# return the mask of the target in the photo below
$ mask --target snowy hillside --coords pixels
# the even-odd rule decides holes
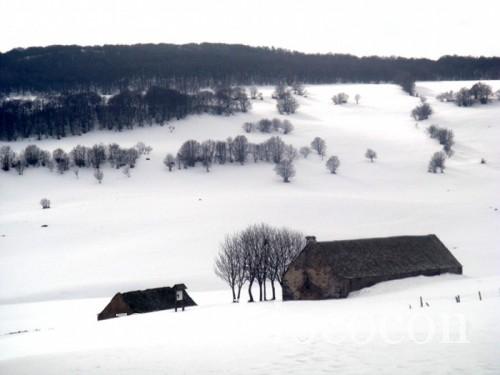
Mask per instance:
[[[270,87],[260,88],[266,100],[254,102],[250,113],[226,117],[201,115],[170,123],[175,129],[157,126],[118,133],[101,131],[61,140],[43,140],[35,143],[45,150],[114,142],[130,147],[141,140],[154,148],[148,160],[141,158],[129,177],[106,166],[102,185],[97,183],[90,170],[81,170],[79,180],[72,172],[61,175],[43,168],[25,170],[24,176],[0,171],[0,373],[73,373],[158,373],[302,373],[314,363],[318,371],[360,373],[364,368],[386,373],[433,368],[435,372],[498,373],[500,362],[491,350],[499,344],[500,330],[497,317],[500,306],[500,148],[500,102],[466,108],[436,101],[436,94],[469,85],[474,82],[419,82],[416,90],[427,97],[435,113],[417,126],[409,113],[420,101],[403,93],[398,86],[358,84],[307,86],[308,98],[300,98],[296,115],[278,116]],[[258,222],[287,227],[328,240],[408,234],[436,234],[463,265],[464,275],[409,279],[381,284],[340,301],[284,303],[230,304],[230,293],[213,272],[213,260],[224,235]],[[185,140],[223,139],[243,134],[242,123],[263,118],[289,118],[296,130],[281,138],[297,147],[308,146],[316,135],[327,141],[327,155],[338,155],[341,164],[336,176],[329,173],[319,155],[296,161],[297,174],[290,184],[284,184],[274,172],[272,164],[214,165],[210,173],[199,167],[169,173],[162,161],[167,152],[175,153]],[[359,332],[365,334],[393,314],[400,322],[386,331],[396,336],[412,324],[419,295],[428,296],[431,307],[419,312],[418,331],[425,331],[426,318],[439,323],[442,315],[461,314],[467,321],[469,345],[451,343],[445,357],[436,354],[441,348],[437,339],[428,345],[416,345],[406,336],[396,349],[399,356],[387,350],[387,342],[378,337],[366,345],[347,340],[350,345],[337,345],[332,338],[348,330],[344,324],[355,313],[360,313]],[[169,311],[96,323],[95,316],[115,292],[177,283],[185,282],[199,306],[179,315]],[[424,131],[431,123],[452,129],[455,134],[455,154],[448,160],[445,174],[427,173],[429,158],[442,147]],[[334,107],[330,96],[343,91],[350,95],[351,103]],[[377,151],[378,160],[371,164],[363,155],[368,147]],[[471,297],[458,307],[451,299],[460,292]],[[43,196],[52,200],[52,209],[42,210],[38,204]],[[264,141],[270,135],[245,134],[251,141]],[[34,141],[9,143],[17,151]],[[487,297],[480,304],[474,296],[481,289]],[[500,81],[489,81],[494,90],[500,89]],[[361,95],[359,106],[352,102],[356,93]],[[6,333],[25,330],[30,332],[11,335]],[[188,357],[192,366],[184,367]]]

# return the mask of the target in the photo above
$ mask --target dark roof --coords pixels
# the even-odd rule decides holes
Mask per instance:
[[[139,313],[162,310],[170,308],[175,304],[175,289],[171,287],[160,287],[160,288],[132,291],[120,294],[124,301],[134,312]],[[188,306],[196,305],[194,301],[185,292],[184,294],[185,305]]]
[[[173,287],[173,289],[178,290],[183,290],[187,289],[187,286],[185,284],[181,283],[179,284],[175,284]]]
[[[305,265],[316,265],[318,261],[329,265],[335,273],[346,278],[351,278],[390,275],[428,270],[463,267],[438,238],[436,235],[426,235],[424,236],[405,236],[349,240],[325,242],[308,242],[302,253],[305,257]]]

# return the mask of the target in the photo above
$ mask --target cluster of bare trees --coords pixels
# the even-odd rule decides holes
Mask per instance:
[[[262,119],[255,123],[249,122],[245,122],[243,125],[243,130],[247,133],[251,133],[257,131],[263,133],[269,133],[276,132],[284,134],[288,134],[293,131],[294,127],[290,121],[286,119],[282,121],[282,120],[276,118],[272,119]]]
[[[454,145],[454,134],[452,130],[440,127],[436,125],[431,125],[427,130],[431,138],[438,140],[443,147],[443,151],[436,152],[432,156],[428,166],[428,172],[432,173],[436,173],[439,171],[444,174],[446,158],[452,156],[453,154],[452,146]]]
[[[336,105],[340,105],[348,103],[349,97],[349,95],[343,92],[341,92],[332,96],[332,102]],[[358,105],[361,99],[361,96],[358,94],[357,93],[354,97],[355,103]]]
[[[273,136],[266,141],[261,143],[252,143],[243,135],[239,135],[233,139],[231,137],[224,141],[207,140],[201,143],[195,140],[187,140],[181,147],[175,156],[168,153],[164,160],[164,164],[172,171],[175,165],[177,164],[178,169],[184,168],[193,167],[198,163],[202,164],[208,172],[213,164],[223,164],[236,162],[242,165],[251,160],[256,163],[260,161],[270,162],[278,164],[285,159],[292,161],[297,158],[298,152],[292,145],[286,145],[279,136]]]
[[[75,146],[69,153],[60,148],[55,149],[52,153],[46,150],[41,149],[35,145],[28,145],[25,149],[20,152],[16,153],[8,146],[2,146],[0,149],[0,168],[5,171],[14,169],[22,176],[26,167],[46,167],[53,171],[54,169],[61,174],[71,169],[78,178],[79,168],[95,168],[95,178],[101,183],[104,173],[100,170],[102,165],[107,162],[113,167],[117,169],[123,168],[125,174],[130,176],[130,168],[134,168],[139,157],[143,154],[147,154],[153,149],[140,141],[135,147],[127,148],[123,148],[115,143],[107,145],[101,144],[97,144],[90,147],[79,145]]]
[[[271,299],[275,300],[276,296],[275,285],[277,281],[281,286],[284,274],[289,264],[305,246],[305,240],[302,233],[285,228],[275,228],[265,224],[256,224],[231,235],[227,235],[221,244],[219,252],[215,260],[215,273],[231,287],[233,302],[239,302],[243,286],[247,283],[249,298],[249,302],[254,302],[252,287],[257,283],[259,291],[259,301],[267,301],[267,285],[270,284],[272,293]]]
[[[431,106],[426,102],[425,103],[425,98],[421,97],[422,103],[416,107],[412,110],[411,115],[416,121],[422,121],[427,119],[432,115],[433,111]]]
[[[437,96],[437,99],[443,102],[454,102],[458,106],[468,107],[473,105],[478,102],[482,104],[486,104],[492,100],[493,100],[495,96],[491,87],[488,85],[481,82],[476,82],[471,88],[463,87],[457,92],[450,91],[442,93]],[[500,90],[496,92],[496,96],[500,101]]]
[[[453,153],[452,147],[454,144],[454,134],[452,130],[446,128],[442,128],[436,125],[431,125],[427,130],[431,138],[438,140],[443,147],[444,152],[450,157]]]
[[[333,94],[332,100],[335,105],[340,105],[348,103],[349,95],[343,92],[342,92],[334,95]]]
[[[272,98],[277,100],[277,109],[280,114],[286,114],[286,115],[295,113],[299,106],[298,102],[293,96],[292,91],[287,86],[283,84],[278,84],[275,88]],[[305,95],[301,89],[294,88],[294,92],[301,93],[298,95]]]

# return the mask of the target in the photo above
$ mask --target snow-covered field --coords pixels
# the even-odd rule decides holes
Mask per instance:
[[[278,117],[270,88],[264,86],[265,102],[255,102],[252,112],[231,117],[195,116],[173,123],[175,131],[160,126],[123,132],[94,132],[83,136],[36,142],[40,147],[51,150],[59,146],[68,150],[75,145],[116,142],[127,147],[141,141],[154,147],[149,161],[142,158],[130,178],[108,167],[100,186],[89,171],[81,170],[79,180],[70,172],[62,176],[44,169],[26,169],[24,176],[0,172],[0,374],[61,373],[105,374],[190,373],[359,373],[367,371],[385,373],[500,373],[498,350],[500,342],[500,194],[500,102],[468,108],[437,102],[433,97],[441,92],[474,84],[470,82],[421,82],[416,85],[434,107],[434,116],[416,126],[409,113],[420,101],[406,95],[395,85],[330,85],[308,86],[309,98],[301,98],[299,112],[289,117],[296,130],[282,139],[298,147],[308,145],[316,135],[326,139],[329,155],[337,155],[342,162],[337,175],[330,175],[317,154],[296,162],[297,175],[290,184],[283,184],[268,163],[216,166],[208,173],[201,167],[169,173],[161,162],[166,152],[175,152],[186,139],[223,139],[241,134],[243,122]],[[282,303],[230,304],[230,295],[213,273],[213,259],[224,235],[256,222],[290,227],[326,240],[405,234],[437,234],[464,266],[464,276],[423,277],[384,283],[358,293],[346,300]],[[96,315],[115,292],[177,283],[185,282],[199,306],[184,313],[161,312],[96,323]],[[425,128],[432,123],[453,129],[456,138],[455,155],[447,161],[446,174],[427,174],[428,160],[441,146],[426,135]],[[334,106],[329,98],[340,91],[361,95],[360,105]],[[363,157],[368,146],[378,152],[378,160],[372,164]],[[51,210],[41,210],[38,201],[45,196],[53,202]],[[417,300],[422,294],[431,306],[420,310]],[[32,142],[24,141],[9,144],[17,151]],[[247,136],[252,140],[265,140],[268,136],[255,133]],[[454,303],[455,294],[464,295],[463,304]],[[480,289],[485,297],[480,303],[476,294]],[[500,81],[490,81],[495,90],[500,88]]]

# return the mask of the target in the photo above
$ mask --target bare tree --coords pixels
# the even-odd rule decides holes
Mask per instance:
[[[22,152],[15,156],[15,157],[13,161],[13,165],[14,169],[18,172],[18,175],[23,175],[24,171],[26,167],[26,163],[24,157],[24,153]]]
[[[340,164],[339,158],[336,156],[331,156],[328,160],[327,159],[326,166],[328,169],[332,174],[336,174],[336,172]]]
[[[275,89],[272,95],[272,98],[275,99],[280,99],[288,93],[289,93],[288,89],[287,88],[283,83],[279,83],[279,84],[275,86]]]
[[[369,159],[372,163],[377,157],[377,153],[373,150],[369,148],[370,149],[367,149],[365,153],[365,157]]]
[[[280,163],[283,158],[285,151],[286,144],[285,146],[285,144],[279,136],[273,136],[266,141],[266,147],[270,157],[270,160],[275,163]]]
[[[264,246],[264,242],[260,236],[256,224],[246,229],[239,235],[242,242],[242,245],[245,268],[245,278],[248,283],[249,302],[254,302],[254,298],[252,292],[253,285],[257,278],[261,264],[261,257],[263,253],[262,248]]]
[[[283,182],[288,183],[289,183],[291,178],[295,177],[295,169],[292,161],[287,159],[283,159],[282,161],[275,166],[275,170],[276,174],[283,178]]]
[[[163,163],[164,163],[167,168],[168,168],[169,172],[171,172],[176,162],[175,157],[170,153],[168,153],[164,159]]]
[[[95,145],[90,149],[88,151],[88,157],[90,165],[94,168],[99,169],[102,164],[106,161],[106,147],[102,144],[97,144],[99,145]]]
[[[71,161],[75,166],[80,168],[89,166],[89,150],[87,147],[80,145],[76,145],[70,152],[70,157]]]
[[[126,177],[130,178],[131,174],[130,173],[130,167],[129,165],[125,165],[122,170],[122,172]]]
[[[253,129],[254,131],[255,125],[253,123],[249,122],[245,122],[243,125],[243,130],[247,133],[252,133]]]
[[[292,90],[294,94],[301,96],[305,96],[306,94],[306,92],[302,83],[298,82],[297,82],[292,85]]]
[[[472,94],[468,88],[464,87],[465,88],[462,88],[456,93],[455,98],[455,102],[457,106],[461,106],[465,107],[472,106],[474,103],[474,99]]]
[[[228,147],[227,143],[223,141],[217,141],[216,144],[215,149],[215,153],[214,157],[216,162],[220,164],[225,164],[227,159]]]
[[[12,150],[10,146],[1,146],[0,149],[0,168],[4,171],[9,171],[10,169],[13,165],[16,158],[16,154]]]
[[[271,120],[267,119],[262,119],[258,122],[257,127],[257,129],[261,132],[265,133],[269,133],[272,131],[272,127],[273,123]]]
[[[434,153],[429,163],[428,171],[432,173],[437,173],[438,169],[441,173],[444,173],[446,156],[444,152],[440,151],[435,153]]]
[[[139,142],[135,145],[135,149],[139,152],[138,153],[142,155],[143,153],[144,155],[146,146],[143,142]]]
[[[326,153],[327,145],[326,147],[326,143],[323,138],[317,137],[311,142],[311,148],[317,152],[321,157],[323,159]]]
[[[273,229],[269,225],[265,224],[261,224],[254,226],[255,235],[256,234],[260,240],[261,244],[259,251],[258,261],[258,265],[256,277],[259,287],[259,301],[267,300],[266,280],[268,279],[269,265],[270,256],[271,250],[271,246],[273,235]]]
[[[302,250],[306,243],[304,235],[302,233],[286,228],[282,228],[277,231],[276,241],[274,243],[274,250],[277,254],[276,258],[277,260],[275,273],[276,279],[282,287],[283,283],[283,277],[289,265]]]
[[[238,162],[243,165],[245,163],[248,151],[248,141],[246,137],[242,135],[236,136],[232,143],[235,161]]]
[[[487,104],[489,100],[489,99],[491,95],[492,97],[493,93],[491,86],[488,85],[481,82],[478,82],[471,87],[470,91],[476,101],[477,99],[482,104]]]
[[[311,152],[311,148],[310,148],[306,146],[305,147],[301,147],[299,151],[302,156],[306,159]]]
[[[349,97],[350,96],[345,93],[342,92],[337,94],[332,97],[332,100],[335,105],[340,105],[344,104],[348,102]]]
[[[215,142],[211,140],[207,140],[201,144],[201,156],[202,162],[205,167],[207,172],[209,172],[214,159],[216,144]]]
[[[420,121],[428,119],[432,114],[433,112],[431,107],[428,103],[424,102],[420,105],[414,108],[411,113],[412,117],[417,121]]]
[[[233,302],[238,302],[239,300],[242,287],[245,281],[245,268],[244,257],[241,238],[239,233],[232,236],[226,236],[222,244],[221,244],[219,253],[215,261],[215,271],[216,275],[228,283],[232,291]]]
[[[291,133],[294,129],[294,127],[290,121],[286,119],[282,122],[281,127],[283,134],[287,134]]]
[[[200,143],[195,140],[188,140],[182,145],[178,153],[178,157],[181,161],[184,167],[191,167],[195,166],[196,162],[199,161],[200,149]]]
[[[95,177],[99,184],[101,184],[104,176],[103,172],[99,169],[95,169],[94,173],[94,177]]]
[[[299,106],[299,105],[296,99],[287,91],[284,95],[279,98],[277,102],[277,108],[279,113],[282,114],[291,114],[295,113]]]
[[[41,199],[40,204],[43,210],[44,209],[49,209],[51,204],[50,200],[46,198],[42,198],[44,199]]]
[[[252,100],[253,100],[257,99],[258,91],[257,87],[253,86],[250,89],[250,96]]]
[[[59,148],[53,151],[53,159],[56,165],[58,172],[62,174],[69,169],[70,161],[69,157],[65,151]]]
[[[297,149],[292,145],[291,144],[285,146],[283,154],[283,157],[288,160],[293,161],[296,159],[297,159],[298,155]]]
[[[28,166],[38,166],[40,165],[41,153],[42,151],[38,146],[34,145],[29,145],[25,148],[24,153],[24,155],[27,167]]]
[[[232,88],[232,100],[236,101],[236,104],[237,102],[239,107],[238,110],[244,113],[251,109],[252,105],[251,101],[249,99],[245,89],[241,87],[234,87],[236,88]]]

